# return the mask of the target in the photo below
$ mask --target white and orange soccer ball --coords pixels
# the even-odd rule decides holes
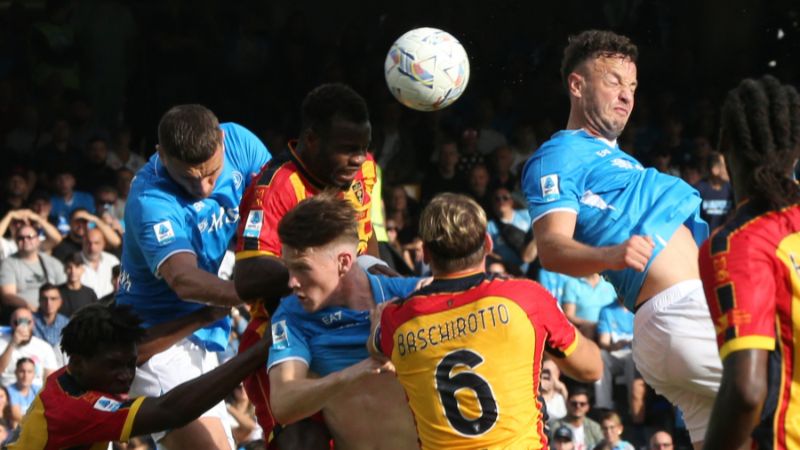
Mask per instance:
[[[397,39],[388,52],[384,66],[385,78],[389,89],[396,99],[407,107],[422,111],[433,111],[447,107],[460,97],[466,88],[469,80],[470,68],[467,53],[457,39],[445,31],[433,28],[419,28],[407,32]]]

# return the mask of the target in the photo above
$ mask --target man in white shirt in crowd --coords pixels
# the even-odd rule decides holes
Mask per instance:
[[[89,288],[93,289],[98,298],[102,298],[111,293],[115,290],[112,280],[112,271],[113,267],[120,264],[119,259],[112,254],[104,251],[105,247],[105,240],[103,234],[97,229],[90,229],[87,233],[82,246],[82,254],[85,270],[81,279],[81,283]]]
[[[15,369],[17,360],[23,357],[27,357],[34,361],[36,374],[33,383],[39,386],[43,385],[44,379],[58,368],[56,357],[53,348],[45,341],[34,336],[33,331],[34,322],[33,313],[28,309],[23,307],[14,311],[11,316],[11,335],[0,335],[0,346],[3,350],[0,354],[0,382],[6,386],[16,381]]]

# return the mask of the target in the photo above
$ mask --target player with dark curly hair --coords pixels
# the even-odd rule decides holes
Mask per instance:
[[[708,235],[708,225],[699,217],[701,200],[697,191],[682,180],[643,166],[634,158],[621,150],[617,142],[632,112],[637,84],[637,47],[626,37],[607,31],[590,30],[572,37],[564,52],[562,72],[570,100],[570,112],[566,129],[557,133],[534,153],[525,166],[522,185],[528,200],[541,263],[545,269],[578,277],[600,272],[607,276],[628,308],[636,312],[633,345],[634,360],[645,381],[682,410],[695,447],[701,445],[720,379],[721,368],[714,343],[714,335],[696,261],[698,248]]]
[[[800,440],[800,423],[796,409],[800,403],[796,383],[797,339],[800,329],[796,311],[800,296],[800,188],[791,173],[800,156],[800,96],[794,87],[782,84],[771,75],[756,79],[746,79],[728,93],[722,108],[720,148],[729,165],[738,207],[733,217],[704,244],[700,252],[700,267],[710,310],[716,326],[718,343],[723,364],[723,377],[706,438],[705,448],[723,450],[741,448],[752,439],[754,449],[796,449]]]
[[[231,392],[250,371],[266,362],[269,340],[263,340],[214,370],[180,385],[159,397],[127,397],[135,372],[137,361],[137,344],[143,340],[146,332],[139,317],[127,306],[93,304],[79,310],[63,330],[61,348],[70,358],[68,365],[51,375],[23,419],[19,428],[9,441],[8,448],[31,450],[42,449],[85,448],[110,441],[127,441],[130,437],[181,427],[192,421]]]

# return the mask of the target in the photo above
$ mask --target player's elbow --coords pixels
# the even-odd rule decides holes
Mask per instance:
[[[281,394],[275,395],[275,390],[271,391],[270,405],[272,414],[277,423],[284,425],[288,425],[303,419],[291,406],[279,395]]]
[[[755,379],[752,377],[741,377],[738,379],[733,380],[733,389],[735,392],[735,397],[739,399],[739,406],[742,411],[754,411],[761,408],[765,400],[767,393],[767,384],[765,379]]]

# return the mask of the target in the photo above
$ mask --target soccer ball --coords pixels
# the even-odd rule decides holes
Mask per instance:
[[[385,78],[390,91],[399,102],[412,109],[423,111],[432,111],[442,109],[453,103],[464,91],[468,83],[470,72],[468,57],[462,45],[450,33],[434,28],[419,28],[407,32],[397,39],[388,52],[384,66]]]

